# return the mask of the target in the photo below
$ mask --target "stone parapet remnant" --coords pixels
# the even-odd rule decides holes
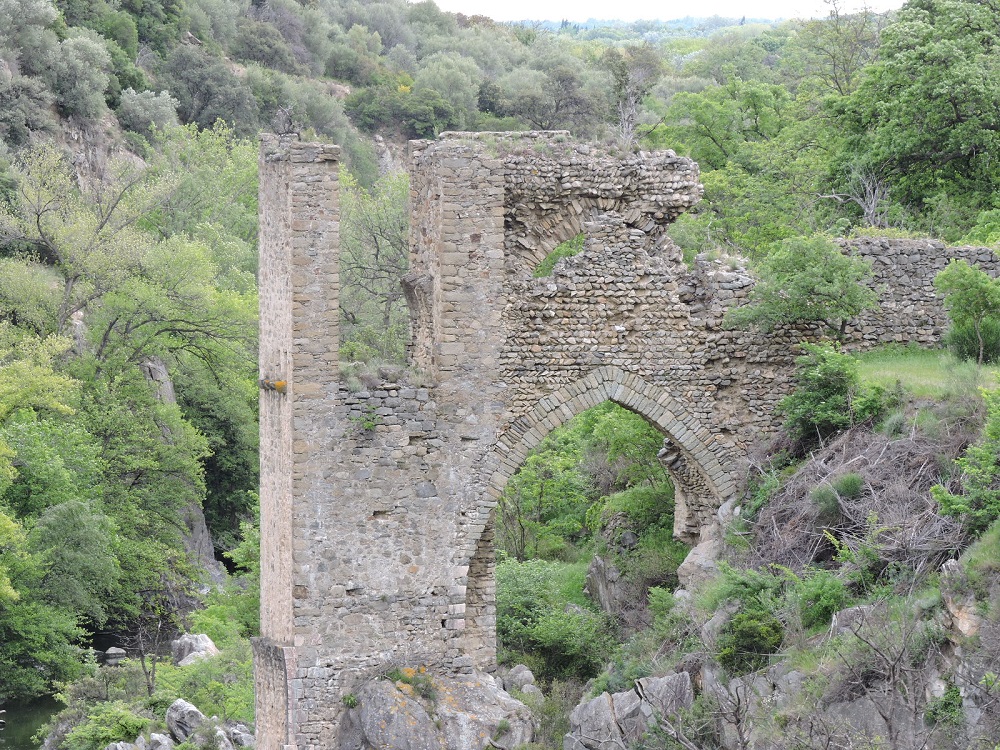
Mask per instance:
[[[949,247],[939,240],[863,237],[841,242],[846,251],[872,262],[873,286],[880,296],[877,309],[865,313],[849,327],[847,334],[851,348],[863,350],[886,343],[916,343],[922,346],[939,346],[949,326],[949,320],[940,295],[936,293],[933,283],[935,277],[951,259],[959,259],[980,268],[995,277],[1000,273],[1000,260],[991,248],[966,246]]]

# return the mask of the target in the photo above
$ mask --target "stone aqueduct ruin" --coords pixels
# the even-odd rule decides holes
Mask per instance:
[[[404,282],[412,322],[411,365],[429,384],[426,388],[390,382],[363,392],[349,392],[338,372],[338,147],[269,137],[261,151],[261,378],[281,385],[261,392],[262,637],[255,641],[258,746],[264,750],[334,748],[345,695],[390,666],[422,666],[456,673],[493,669],[496,659],[492,511],[507,480],[550,430],[607,399],[644,416],[665,435],[663,459],[677,486],[676,536],[696,543],[721,504],[736,494],[750,441],[773,428],[773,405],[788,389],[797,330],[767,336],[721,329],[721,316],[753,283],[744,271],[703,259],[690,270],[665,234],[666,226],[700,198],[697,165],[668,151],[620,157],[566,140],[563,133],[519,134],[452,134],[411,144],[411,270]],[[856,342],[938,339],[945,321],[929,281],[951,252],[939,245],[872,241],[854,249],[875,259],[883,307],[852,330]],[[532,279],[532,270],[556,245],[582,232],[587,236],[583,253],[560,262],[550,277]],[[974,260],[984,253],[967,247],[960,251]]]

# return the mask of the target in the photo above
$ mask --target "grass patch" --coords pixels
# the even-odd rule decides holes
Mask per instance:
[[[917,398],[943,399],[958,392],[977,387],[996,388],[1000,382],[1000,366],[985,366],[977,370],[975,363],[960,361],[947,350],[892,346],[881,348],[859,356],[859,369],[862,381],[868,384],[892,388],[897,382],[908,392]]]
[[[560,600],[593,610],[594,606],[592,601],[588,599],[584,592],[584,587],[586,580],[586,574],[590,563],[589,558],[575,563],[563,563],[555,562],[551,563],[552,580]]]
[[[1000,519],[998,519],[981,535],[979,539],[964,552],[961,559],[967,572],[971,575],[992,576],[1000,571]]]

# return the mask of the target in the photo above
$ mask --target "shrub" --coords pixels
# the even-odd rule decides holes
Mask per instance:
[[[797,605],[803,627],[808,628],[828,625],[834,613],[846,607],[849,597],[844,582],[830,571],[817,571],[799,580],[792,589],[791,596]]]
[[[49,131],[55,129],[55,122],[50,111],[53,96],[39,79],[13,75],[8,78],[0,75],[0,100],[3,104],[0,108],[0,140],[11,146],[20,146],[27,143],[32,131]]]
[[[258,124],[258,105],[250,90],[229,68],[224,61],[196,47],[179,45],[170,52],[162,68],[162,81],[178,101],[177,113],[184,123],[195,123],[201,128],[211,128],[220,119],[230,123],[239,134],[254,132]]]
[[[968,322],[962,323],[954,322],[949,329],[945,338],[945,342],[948,347],[959,359],[977,361],[979,354],[979,337],[973,324]],[[989,317],[981,321],[980,328],[983,344],[983,364],[991,364],[1000,361],[1000,319]]]
[[[940,696],[929,701],[925,716],[927,724],[936,725],[940,724],[954,726],[961,724],[964,716],[963,707],[963,702],[960,690],[955,684],[950,682],[944,693]]]
[[[769,656],[777,651],[781,644],[784,636],[783,627],[774,615],[762,608],[752,607],[737,613],[723,629],[719,637],[717,659],[720,665],[733,675],[740,675],[759,670],[767,664]]]
[[[810,499],[817,507],[823,517],[829,519],[838,517],[840,513],[840,499],[837,492],[829,485],[824,484],[813,489],[810,493]]]
[[[585,235],[581,233],[575,237],[558,245],[553,251],[549,253],[535,269],[532,275],[536,278],[546,277],[551,275],[556,264],[561,259],[575,256],[583,251],[585,242]]]
[[[588,528],[595,531],[600,529],[605,521],[617,513],[623,513],[628,516],[638,533],[657,526],[673,526],[674,490],[672,483],[662,482],[655,485],[638,485],[610,495],[593,505],[587,510],[586,523]]]
[[[165,91],[157,94],[151,91],[137,92],[129,87],[123,91],[117,113],[121,126],[127,130],[146,135],[151,133],[154,128],[160,131],[178,124],[176,108],[179,103]]]
[[[907,423],[906,416],[903,411],[894,411],[886,416],[879,428],[882,433],[889,437],[899,437],[903,432]]]
[[[540,679],[566,678],[577,676],[587,678],[597,674],[612,647],[609,624],[605,616],[570,603],[559,591],[560,572],[565,566],[538,560],[522,563],[507,561],[499,563],[496,570],[497,592],[497,635],[501,649],[507,652],[506,662],[523,661],[525,653],[536,653],[542,661],[529,664]]]
[[[945,515],[956,516],[975,534],[981,533],[1000,516],[1000,391],[983,391],[987,412],[987,417],[980,440],[967,448],[963,456],[955,462],[957,468],[961,470],[962,494],[953,494],[940,484],[931,488],[931,493]]]
[[[245,62],[253,62],[291,74],[298,74],[304,72],[279,30],[269,23],[245,19],[240,24],[239,29],[231,49],[231,54],[235,59]]]
[[[976,361],[981,364],[985,361],[987,340],[985,336],[984,326],[988,320],[996,320],[1000,313],[1000,282],[992,278],[980,268],[971,266],[963,260],[952,259],[945,268],[935,276],[934,285],[938,292],[945,296],[944,303],[953,324],[973,333],[975,342],[974,347]]]
[[[87,720],[70,731],[65,738],[63,746],[68,750],[101,750],[111,743],[121,741],[131,742],[144,731],[148,723],[148,719],[133,713],[123,701],[99,703],[88,716]]]
[[[848,473],[835,478],[832,482],[833,488],[842,499],[853,499],[859,497],[864,487],[864,480],[858,473]]]
[[[97,118],[105,109],[103,92],[109,81],[108,72],[111,68],[111,57],[97,35],[91,36],[81,31],[77,36],[73,36],[60,43],[58,54],[52,65],[55,76],[54,88],[60,109],[67,115],[74,115],[85,118]]]
[[[796,390],[779,402],[778,411],[785,416],[785,426],[792,437],[806,444],[821,442],[841,430],[877,417],[894,401],[882,386],[865,387],[861,384],[857,360],[840,352],[834,346],[803,343],[806,354],[797,359]]]
[[[672,527],[653,527],[642,534],[636,549],[627,555],[621,556],[619,563],[625,576],[630,580],[647,585],[651,583],[676,582],[676,571],[690,551],[689,547],[673,538]]]

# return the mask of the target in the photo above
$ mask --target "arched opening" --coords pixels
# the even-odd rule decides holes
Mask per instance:
[[[728,458],[711,433],[700,426],[665,389],[614,367],[603,367],[541,399],[534,408],[509,424],[494,451],[495,468],[489,490],[490,518],[469,564],[466,594],[465,644],[483,654],[497,643],[494,625],[503,632],[505,614],[497,609],[497,582],[485,572],[497,566],[493,542],[499,535],[503,558],[571,560],[578,551],[564,549],[574,534],[604,533],[603,541],[593,543],[641,553],[634,559],[649,561],[651,549],[664,555],[660,561],[672,565],[672,570],[648,570],[638,586],[676,585],[676,578],[669,580],[686,553],[679,540],[690,546],[697,542],[701,528],[711,521],[718,506],[733,493],[734,482],[726,468]],[[618,490],[583,499],[564,514],[565,498],[557,498],[552,508],[540,512],[537,506],[511,510],[507,499],[523,480],[517,473],[526,467],[535,472],[534,482],[551,482],[551,491],[573,494],[574,489],[561,472],[549,442],[561,440],[559,428],[578,429],[581,420],[616,411],[627,415],[647,429],[647,459],[664,478],[669,477],[669,496],[661,489],[641,486],[616,477],[606,489]],[[535,570],[516,583],[516,588],[527,590],[534,600],[541,603],[547,595]],[[567,617],[578,617],[580,602],[566,600]],[[629,515],[647,515],[645,525],[629,528]],[[527,524],[518,525],[518,514],[534,513]],[[633,629],[644,623],[634,618],[622,624]],[[553,655],[557,650],[554,641],[549,644]],[[648,434],[656,435],[650,446]],[[581,522],[580,513],[591,520]],[[575,575],[580,582],[579,565]]]

